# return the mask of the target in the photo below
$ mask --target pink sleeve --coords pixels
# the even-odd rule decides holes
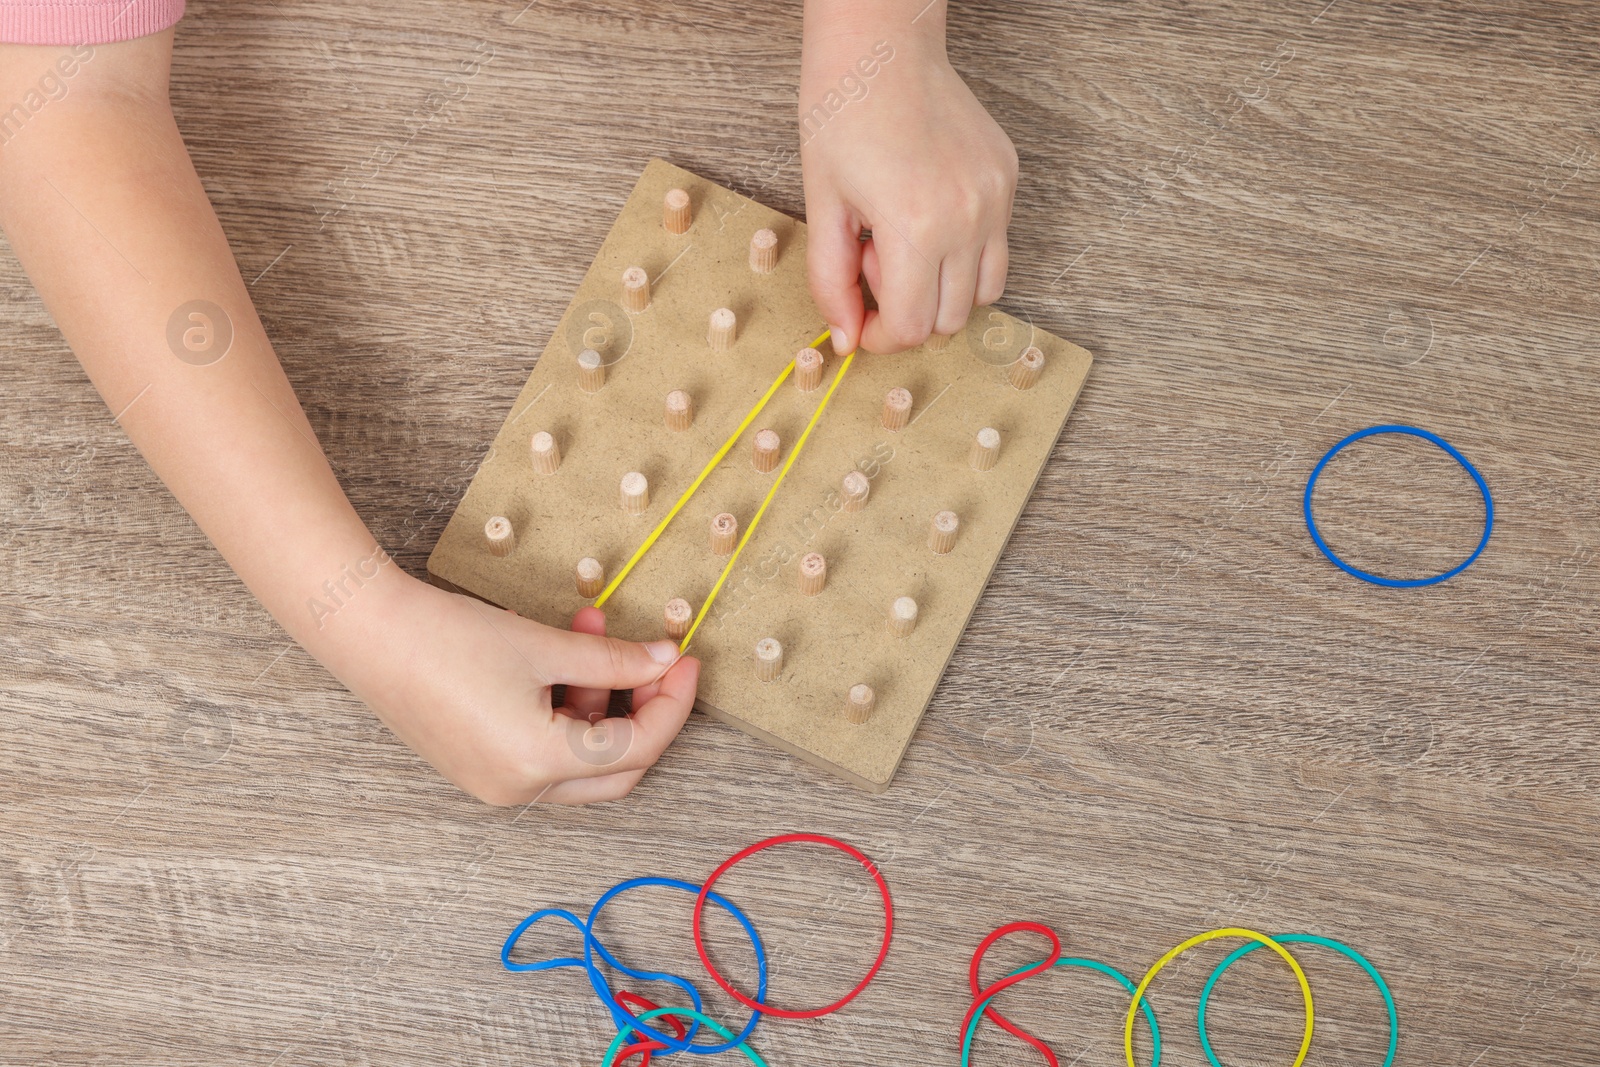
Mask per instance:
[[[43,45],[99,45],[134,39],[162,31],[177,23],[185,11],[185,0],[0,0],[0,43]]]

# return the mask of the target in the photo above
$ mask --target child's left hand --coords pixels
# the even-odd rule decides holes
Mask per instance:
[[[893,56],[869,78],[862,77],[857,63],[871,52],[870,38],[813,32],[809,13],[801,82],[802,156],[809,239],[809,274],[813,298],[831,326],[835,350],[899,351],[923,343],[931,333],[954,334],[964,326],[973,307],[994,302],[1003,292],[1007,268],[1007,232],[1017,174],[1017,155],[1010,141],[944,57],[942,24],[935,35],[884,32],[873,40],[887,42]],[[864,274],[879,307],[867,312],[857,282]],[[835,111],[828,109],[829,92],[845,103]]]

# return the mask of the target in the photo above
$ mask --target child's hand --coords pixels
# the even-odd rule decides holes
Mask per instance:
[[[681,729],[693,705],[700,663],[679,655],[671,640],[641,644],[605,638],[603,613],[589,607],[578,613],[570,632],[541,625],[504,610],[408,578],[362,604],[365,589],[349,604],[348,612],[382,612],[381,626],[360,626],[377,650],[345,647],[325,660],[397,735],[452,782],[488,803],[506,805],[542,801],[575,804],[616,799],[628,793]],[[632,717],[603,719],[611,689],[634,688]],[[568,684],[566,707],[553,708],[551,685]],[[344,620],[333,618],[329,630]]]
[[[829,323],[836,351],[848,352],[858,344],[873,352],[895,352],[921,343],[932,333],[952,335],[964,325],[973,307],[995,301],[1003,292],[1007,268],[1007,232],[1017,172],[1017,156],[1010,141],[947,62],[943,46],[942,3],[915,25],[896,20],[869,34],[840,34],[808,4],[800,96],[802,155],[809,238],[809,271],[812,296]],[[864,273],[879,308],[866,312],[857,282]],[[868,242],[858,240],[863,228],[872,232]]]

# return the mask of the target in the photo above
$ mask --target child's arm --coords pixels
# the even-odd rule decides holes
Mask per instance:
[[[672,643],[634,644],[599,637],[599,612],[581,612],[574,633],[552,629],[418,582],[389,562],[344,496],[272,350],[167,104],[171,31],[129,42],[76,49],[0,45],[0,106],[21,105],[0,115],[0,224],[73,350],[122,428],[237,573],[287,631],[451,781],[492,803],[586,802],[625,794],[681,728],[692,705],[699,665],[688,658],[662,673],[677,653]],[[583,735],[606,690],[640,685],[633,720],[607,720],[602,734]],[[213,362],[220,323],[182,318],[171,328],[175,310],[200,299],[222,308],[233,332],[230,348]],[[550,709],[551,683],[588,687],[570,690],[569,715]]]
[[[870,351],[891,352],[918,345],[931,333],[954,334],[964,325],[972,308],[1000,298],[1007,270],[1007,234],[1018,161],[1011,142],[951,67],[945,54],[945,0],[806,0],[800,108],[811,288],[815,301],[832,326],[836,349],[847,352],[855,341]],[[856,282],[864,273],[880,308],[866,313]],[[869,228],[872,240],[862,244],[857,235]]]

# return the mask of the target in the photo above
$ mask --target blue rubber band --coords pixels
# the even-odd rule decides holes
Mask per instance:
[[[657,1031],[639,1022],[616,1001],[608,984],[593,963],[593,950],[597,949],[605,962],[617,970],[634,978],[672,982],[690,990],[696,1012],[703,1011],[702,1002],[691,984],[675,976],[632,969],[616,959],[593,934],[593,927],[603,907],[614,897],[632,889],[644,887],[668,887],[698,895],[701,885],[671,879],[646,877],[627,880],[611,888],[599,898],[589,913],[586,925],[585,950],[586,969],[597,994],[611,1012],[619,1027],[630,1026],[639,1033],[666,1046],[669,1052],[686,1051],[694,1054],[709,1055],[736,1049],[746,1040],[759,1021],[760,1013],[754,1011],[742,1030],[728,1042],[714,1045],[696,1045],[692,1040],[698,1021],[692,1022],[689,1032],[681,1039]],[[733,904],[713,892],[706,897],[733,916],[745,930],[755,950],[758,970],[757,1001],[765,1001],[767,987],[767,962],[761,941],[751,921]]]
[[[1062,957],[1055,962],[1054,967],[1075,966],[1099,972],[1116,980],[1130,995],[1137,991],[1136,983],[1112,967],[1099,961],[1083,958]],[[963,1039],[961,1058],[961,1067],[969,1067],[972,1042],[985,1009],[998,993],[983,1000],[973,1013]],[[1141,998],[1141,1005],[1152,1039],[1152,1067],[1159,1067],[1161,1055],[1161,1043],[1159,1027],[1156,1018],[1147,998]],[[1037,967],[1044,961],[1039,960],[1010,972],[1004,977],[1009,977]]]
[[[537,911],[526,918],[515,927],[502,946],[501,955],[502,964],[507,970],[515,972],[535,972],[564,967],[572,967],[584,969],[593,988],[607,988],[604,977],[591,960],[572,957],[558,957],[526,964],[511,960],[510,955],[520,937],[535,924],[544,918],[561,918],[581,933],[592,939],[602,958],[614,967],[625,969],[597,939],[593,938],[584,922],[568,911],[553,908]],[[672,984],[685,991],[697,1009],[702,1007],[698,992],[692,984],[677,975],[651,973],[649,978]],[[614,1001],[606,1004],[619,1028],[631,1021],[631,1016]],[[691,1040],[699,1023],[692,1023],[685,1035],[685,1040]]]
[[[1359,965],[1374,982],[1384,1001],[1388,1019],[1390,1035],[1387,1052],[1380,1067],[1390,1067],[1398,1050],[1399,1024],[1395,1002],[1387,984],[1373,965],[1357,951],[1335,940],[1314,934],[1275,934],[1273,939],[1282,943],[1308,943],[1329,948],[1344,955]],[[1261,947],[1261,943],[1247,943],[1234,951],[1219,964],[1204,985],[1199,1001],[1197,1016],[1197,1024],[1204,1053],[1212,1067],[1223,1067],[1211,1048],[1206,1026],[1207,1005],[1214,986],[1223,973],[1240,958]]]
[[[583,968],[599,998],[611,1014],[619,1031],[633,1030],[668,1047],[665,1056],[682,1050],[695,1054],[713,1054],[739,1048],[759,1022],[759,1013],[754,1013],[742,1031],[725,1044],[699,1046],[692,1041],[701,1023],[695,1016],[682,1039],[663,1034],[639,1022],[613,995],[608,981],[594,961],[595,954],[615,970],[641,980],[666,982],[683,990],[691,1000],[695,1013],[703,1012],[703,1002],[695,986],[681,976],[632,968],[619,961],[593,933],[593,925],[602,907],[619,893],[644,886],[665,886],[698,895],[701,885],[663,878],[636,878],[619,884],[606,892],[591,909],[587,922],[562,909],[541,909],[519,922],[501,947],[501,962],[509,972],[534,972],[563,967]],[[545,917],[565,920],[585,937],[584,958],[560,957],[529,963],[518,963],[509,958],[520,936]],[[764,999],[767,986],[767,962],[761,940],[749,918],[729,901],[713,892],[706,898],[732,915],[744,927],[754,947],[758,968],[758,999]]]
[[[581,933],[585,931],[584,924],[574,914],[563,909],[543,909],[528,916],[515,927],[502,946],[501,955],[502,965],[510,972],[533,972],[562,967],[584,967],[584,960],[572,957],[563,957],[529,963],[518,963],[510,959],[510,954],[519,938],[528,929],[544,918],[553,917],[564,919]]]
[[[1492,496],[1485,480],[1476,468],[1454,447],[1442,438],[1428,431],[1416,427],[1401,425],[1378,425],[1352,433],[1333,446],[1314,467],[1306,486],[1303,505],[1306,524],[1311,537],[1316,546],[1332,563],[1352,576],[1375,585],[1396,588],[1414,588],[1440,583],[1461,572],[1478,558],[1490,540],[1494,512]],[[1433,443],[1458,462],[1476,483],[1482,494],[1486,510],[1482,538],[1474,550],[1464,561],[1444,573],[1420,579],[1392,579],[1373,574],[1349,565],[1334,553],[1321,536],[1312,516],[1312,496],[1318,477],[1332,458],[1347,446],[1366,437],[1385,433],[1403,434],[1418,437]]]

